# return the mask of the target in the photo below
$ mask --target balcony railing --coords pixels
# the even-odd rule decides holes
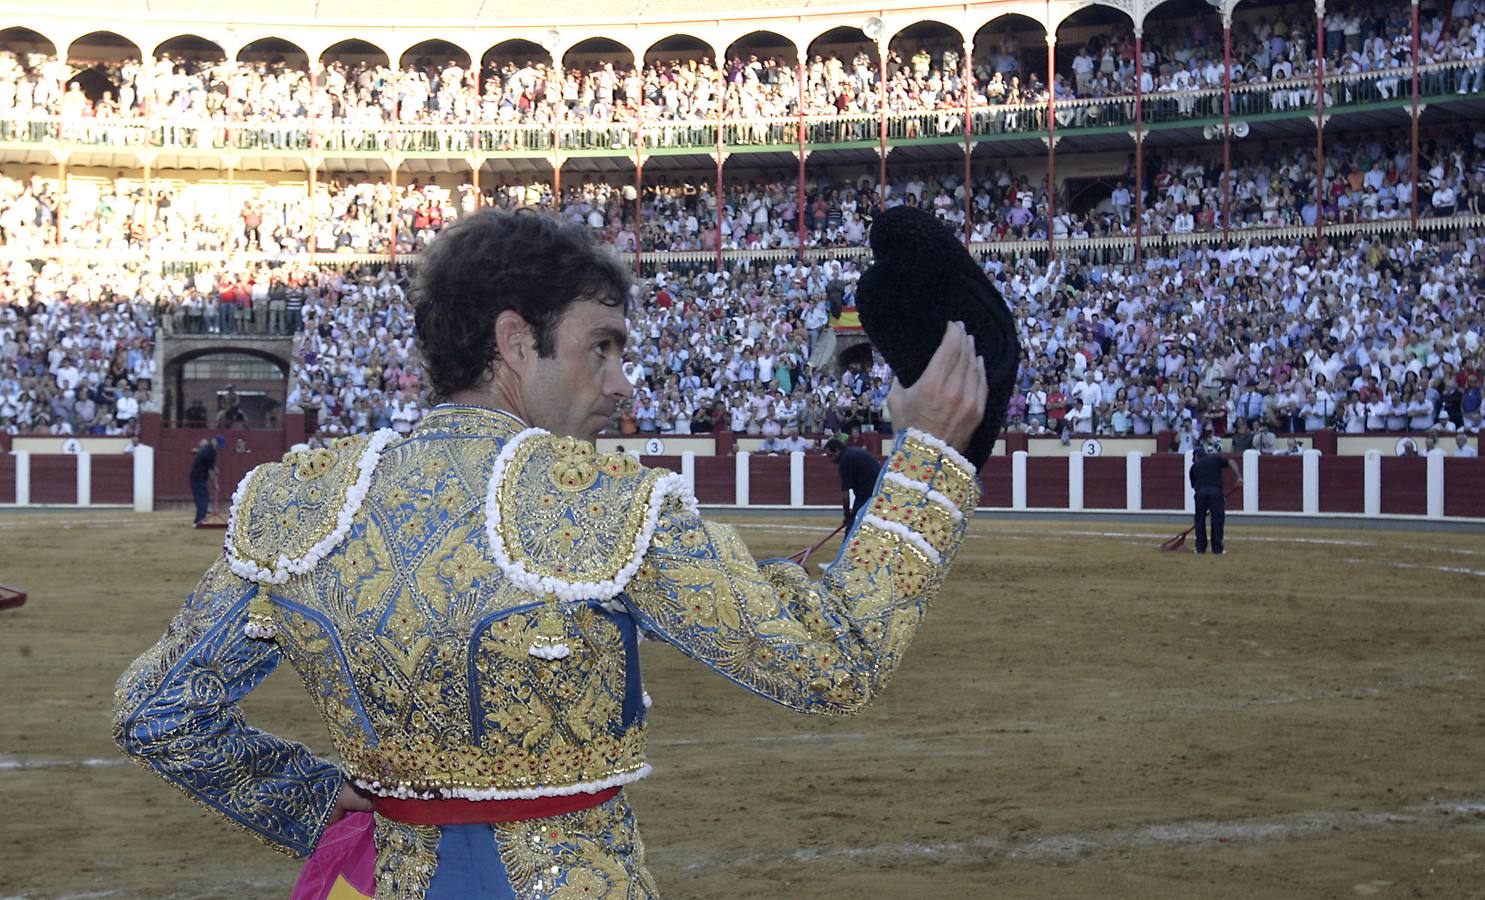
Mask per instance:
[[[637,144],[654,151],[686,149],[705,154],[715,149],[720,127],[724,144],[736,150],[765,147],[790,148],[799,144],[799,117],[555,124],[493,123],[442,124],[360,123],[310,119],[262,121],[147,120],[14,116],[0,119],[0,145],[66,145],[136,151],[282,153],[300,155],[456,156],[543,155],[578,152],[620,155],[633,153]],[[1340,111],[1373,104],[1406,101],[1411,95],[1411,68],[1397,68],[1375,72],[1325,76],[1325,110]],[[1236,117],[1312,114],[1319,80],[1312,76],[1268,83],[1233,87],[1230,112]],[[1057,100],[1053,114],[1059,131],[1099,128],[1133,129],[1136,124],[1136,96]],[[1148,128],[1222,117],[1223,90],[1150,93],[1142,97],[1143,123]],[[963,141],[964,107],[890,113],[885,118],[885,141]],[[973,135],[980,138],[1014,135],[1036,136],[1047,131],[1047,104],[1043,101],[975,107],[969,111]],[[804,116],[805,142],[814,147],[881,141],[883,118],[873,113],[841,115]],[[1468,74],[1485,67],[1485,58],[1420,66],[1420,97],[1454,96]]]
[[[228,269],[262,263],[308,265],[344,270],[363,265],[382,266],[394,261],[388,254],[355,253],[169,252],[150,253],[143,250],[95,250],[64,246],[0,246],[0,264],[41,259],[83,263],[136,265],[163,272],[190,271],[220,265]],[[1045,261],[1053,248],[1060,255],[1073,255],[1099,263],[1134,261],[1137,242],[1147,257],[1223,243],[1221,230],[1186,233],[1148,233],[1139,238],[1129,234],[1081,239],[1058,239],[1050,245],[1047,239],[970,243],[970,250],[981,259],[994,257],[1009,260],[1030,257]],[[1378,237],[1407,234],[1411,224],[1408,218],[1325,225],[1324,234],[1330,241],[1364,235]],[[712,251],[647,251],[640,254],[638,264],[647,271],[676,267],[714,266],[720,254]],[[1231,243],[1303,242],[1316,236],[1313,225],[1234,229],[1230,233]],[[1416,222],[1420,234],[1485,229],[1485,215],[1461,214],[1450,217],[1422,217]],[[724,261],[778,262],[799,257],[797,248],[758,250],[724,250],[720,255]],[[807,247],[802,257],[811,262],[833,259],[866,260],[871,252],[865,246]],[[400,253],[395,262],[416,265],[417,255]],[[635,253],[618,253],[627,264],[636,265]]]

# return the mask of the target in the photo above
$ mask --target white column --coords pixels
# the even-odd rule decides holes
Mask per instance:
[[[1012,509],[1027,509],[1027,459],[1029,454],[1025,451],[1015,451],[1012,455]]]
[[[76,463],[76,506],[91,506],[91,454],[83,451],[74,456]]]
[[[1426,473],[1426,515],[1430,518],[1442,518],[1444,514],[1445,483],[1444,468],[1445,452],[1441,449],[1436,448],[1427,454]]]
[[[1243,495],[1243,511],[1247,513],[1257,513],[1259,509],[1259,492],[1260,478],[1259,469],[1260,451],[1253,449],[1246,449],[1242,455]]]
[[[1302,511],[1308,515],[1317,515],[1320,511],[1320,464],[1321,452],[1313,449],[1306,449],[1302,455]]]
[[[801,451],[791,451],[790,456],[790,505],[795,508],[804,506],[805,491],[804,487],[805,465],[805,454]]]
[[[135,512],[145,513],[154,511],[154,464],[155,452],[152,447],[140,445],[133,449],[133,503]]]
[[[1068,509],[1072,511],[1081,511],[1084,507],[1084,455],[1080,452],[1076,452],[1068,456]]]
[[[735,503],[739,506],[748,506],[750,502],[750,493],[749,470],[750,453],[746,451],[741,451],[736,454],[735,461]]]
[[[1193,460],[1193,453],[1188,451],[1183,454],[1184,461],[1181,480],[1184,497],[1183,509],[1186,513],[1195,514],[1194,493],[1191,487],[1189,475]]]
[[[1381,511],[1381,466],[1382,454],[1380,450],[1370,449],[1365,452],[1364,459],[1364,515],[1369,516],[1379,516]]]
[[[13,454],[15,458],[15,501],[17,505],[22,506],[29,505],[31,490],[30,453],[25,451],[17,451]]]
[[[688,490],[694,495],[695,491],[695,470],[696,454],[691,451],[686,451],[681,454],[681,474]]]
[[[1142,507],[1142,454],[1136,451],[1126,454],[1126,510],[1131,511],[1139,511]]]

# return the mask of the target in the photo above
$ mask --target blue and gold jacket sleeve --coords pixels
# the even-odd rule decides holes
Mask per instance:
[[[980,492],[974,469],[957,452],[930,435],[911,430],[896,440],[868,508],[848,533],[842,550],[818,584],[811,581],[803,567],[784,561],[755,562],[731,526],[706,522],[677,498],[667,498],[640,569],[626,587],[624,601],[641,625],[736,683],[801,712],[837,715],[856,713],[886,684],[916,632],[930,601],[937,594],[958,549]]]
[[[119,680],[115,697],[115,739],[125,753],[208,809],[222,815],[281,852],[302,856],[312,852],[335,805],[342,781],[340,771],[301,746],[248,726],[238,703],[278,665],[280,656],[276,643],[245,636],[249,605],[259,587],[233,573],[224,558],[211,567],[156,645],[136,660]]]

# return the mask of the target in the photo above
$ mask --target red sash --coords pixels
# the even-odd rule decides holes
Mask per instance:
[[[544,818],[588,809],[602,804],[618,794],[621,788],[615,787],[593,793],[584,793],[528,799],[477,801],[459,798],[426,800],[392,798],[377,796],[372,798],[375,811],[384,817],[402,823],[417,825],[455,825],[512,822]]]

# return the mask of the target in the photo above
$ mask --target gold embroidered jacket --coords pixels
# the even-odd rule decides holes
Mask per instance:
[[[802,712],[836,715],[858,711],[890,678],[955,555],[980,490],[971,467],[940,441],[915,431],[896,439],[873,498],[819,584],[789,561],[755,562],[731,527],[702,521],[680,475],[644,468],[626,455],[598,455],[589,443],[530,429],[506,413],[443,405],[406,438],[383,431],[256,468],[236,492],[223,558],[208,572],[161,640],[120,678],[116,702],[116,736],[125,751],[195,798],[281,849],[301,855],[314,848],[344,775],[385,796],[517,799],[597,791],[645,776],[645,705],[638,659],[640,632],[666,641],[746,689]],[[245,724],[237,703],[286,657],[323,715],[341,760],[338,767]]]

